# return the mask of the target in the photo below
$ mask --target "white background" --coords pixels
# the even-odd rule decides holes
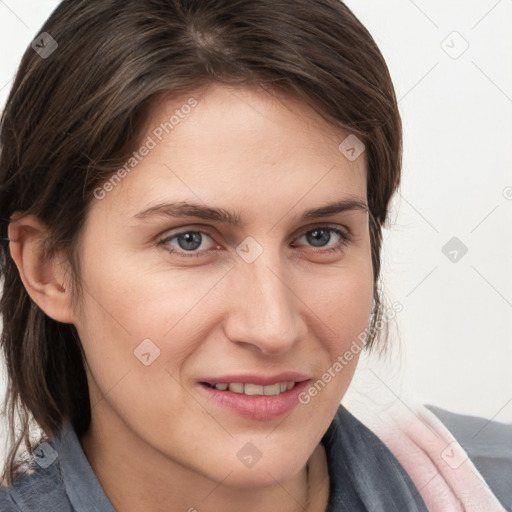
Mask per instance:
[[[373,35],[389,65],[396,89],[403,121],[405,150],[402,186],[394,201],[390,228],[385,230],[383,256],[383,277],[389,303],[399,301],[404,307],[396,319],[400,335],[393,342],[395,349],[387,359],[362,361],[360,375],[369,373],[378,385],[392,395],[404,400],[409,397],[457,412],[479,415],[503,421],[512,421],[512,26],[512,0],[349,0],[348,4]],[[29,1],[0,0],[0,105],[4,105],[15,71],[23,53],[58,2],[46,0]],[[457,237],[469,251],[456,262],[451,262],[441,249],[453,237]]]

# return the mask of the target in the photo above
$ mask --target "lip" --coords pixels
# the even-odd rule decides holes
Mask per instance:
[[[203,380],[198,383],[198,387],[210,403],[213,402],[219,406],[235,414],[248,419],[262,421],[266,421],[278,418],[288,413],[296,407],[299,403],[299,396],[307,387],[311,379],[303,380],[299,382],[292,378],[283,378],[283,375],[288,376],[292,374],[282,374],[278,379],[270,382],[268,378],[260,376],[259,380],[245,375],[242,380],[241,376],[236,377],[240,380],[231,380],[231,376],[226,382],[249,382],[261,385],[267,385],[288,380],[289,381],[295,380],[296,384],[293,388],[277,395],[258,395],[252,396],[233,392],[228,390],[223,391],[212,388],[205,384],[209,380]],[[212,383],[222,382],[222,380],[214,380]],[[271,380],[276,378],[272,376]]]

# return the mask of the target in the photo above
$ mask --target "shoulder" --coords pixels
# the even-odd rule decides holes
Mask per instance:
[[[28,457],[21,470],[17,474],[10,486],[0,485],[0,511],[5,512],[34,512],[44,510],[50,510],[54,512],[74,512],[68,499],[62,478],[58,458],[55,451],[50,443],[44,442],[38,445]]]
[[[19,512],[23,510],[16,504],[11,494],[11,490],[4,485],[0,485],[0,510],[3,512]]]
[[[497,498],[508,509],[512,510],[512,424],[503,423],[480,417],[455,413],[432,405],[426,405],[426,408],[433,412],[452,434],[467,454]]]
[[[351,411],[385,443],[413,481],[429,509],[450,508],[454,510],[467,509],[494,511],[512,510],[512,426],[483,418],[449,412],[437,407],[425,406],[414,400],[391,399],[382,403],[362,397],[361,401],[351,400]]]
[[[329,510],[358,510],[363,502],[371,510],[389,511],[404,510],[423,512],[428,510],[413,481],[387,446],[369,428],[341,404],[322,439],[326,452],[331,485],[330,506]]]

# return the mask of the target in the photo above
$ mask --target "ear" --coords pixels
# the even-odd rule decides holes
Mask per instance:
[[[8,227],[8,232],[10,253],[18,269],[20,277],[27,292],[32,299],[50,318],[63,323],[75,323],[75,317],[71,305],[70,287],[66,288],[65,279],[66,261],[47,258],[43,248],[43,242],[49,233],[44,224],[34,215],[27,215],[23,216],[19,211],[11,216],[11,221]]]

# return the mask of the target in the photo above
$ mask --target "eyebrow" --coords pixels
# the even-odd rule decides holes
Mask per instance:
[[[193,217],[223,223],[232,226],[239,226],[243,224],[241,215],[237,212],[231,212],[225,209],[209,207],[196,203],[182,201],[170,203],[162,203],[148,208],[132,216],[138,219],[147,219],[153,217]],[[304,221],[328,216],[348,211],[355,211],[368,212],[368,207],[366,203],[362,198],[355,196],[349,196],[338,201],[305,211],[301,216],[299,220]]]

